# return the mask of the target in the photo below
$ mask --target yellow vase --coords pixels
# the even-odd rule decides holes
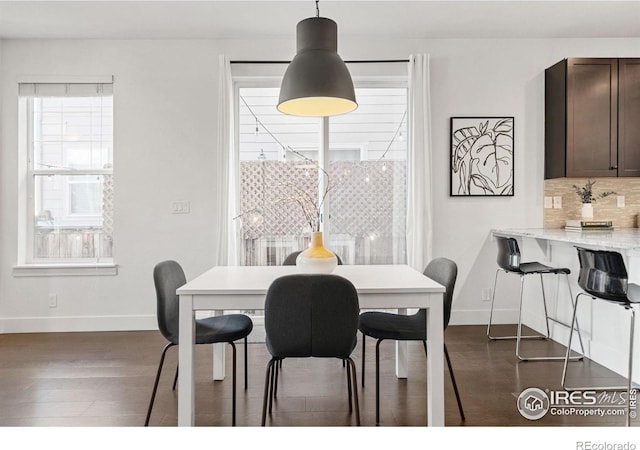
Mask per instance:
[[[299,254],[296,260],[296,264],[299,271],[303,273],[331,273],[337,265],[337,258],[335,254],[323,246],[323,236],[322,232],[314,232],[312,235],[311,243],[310,247]]]

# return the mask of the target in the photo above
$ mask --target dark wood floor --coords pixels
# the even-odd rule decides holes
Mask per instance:
[[[143,425],[159,357],[165,342],[158,332],[106,332],[98,333],[0,334],[0,425],[14,427],[37,426],[64,426],[123,427]],[[487,341],[484,326],[450,326],[446,338],[467,419],[463,423],[459,416],[449,376],[445,374],[446,426],[624,426],[625,417],[546,416],[536,422],[523,418],[516,409],[516,398],[524,388],[560,389],[562,362],[518,362],[514,355],[514,341]],[[280,426],[339,426],[354,425],[354,417],[348,413],[345,370],[338,360],[308,359],[286,360],[281,375],[278,397],[268,424]],[[410,378],[404,381],[394,376],[393,343],[382,343],[381,379],[381,426],[420,426],[426,423],[425,357],[420,343],[410,343]],[[200,426],[229,426],[231,422],[231,380],[229,375],[223,382],[211,380],[211,350],[209,346],[198,346],[196,352],[196,424]],[[237,426],[258,426],[260,422],[265,367],[269,357],[263,343],[249,344],[249,388],[245,391],[242,385],[242,345],[238,345],[239,378]],[[177,422],[177,393],[171,389],[177,354],[175,348],[169,351],[150,425],[173,427]],[[367,339],[366,386],[359,388],[362,425],[375,426],[374,341]],[[571,363],[571,369],[580,382],[621,383],[621,379],[608,370],[590,361]],[[527,341],[527,348],[533,352],[550,351],[562,354],[563,348],[553,342]],[[360,378],[361,340],[354,354]]]

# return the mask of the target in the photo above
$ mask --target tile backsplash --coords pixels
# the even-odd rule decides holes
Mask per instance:
[[[614,228],[623,228],[638,227],[637,216],[640,212],[640,178],[632,177],[622,177],[618,178],[591,178],[590,180],[595,182],[592,189],[595,198],[602,192],[614,191],[617,195],[612,195],[605,198],[598,198],[593,204],[593,220],[612,220]],[[558,178],[544,181],[544,197],[561,197],[562,207],[558,209],[554,208],[544,208],[544,228],[563,228],[567,219],[581,219],[582,204],[574,186],[583,187],[589,179],[585,178]],[[624,196],[625,207],[617,207],[617,196]]]

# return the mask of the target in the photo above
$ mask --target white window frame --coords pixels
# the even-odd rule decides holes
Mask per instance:
[[[265,72],[265,76],[246,76],[246,67],[238,74],[233,76],[234,122],[234,138],[236,158],[239,162],[240,147],[239,119],[240,93],[240,88],[267,88],[280,87],[281,77],[274,75],[274,71],[263,66],[259,68],[261,72]],[[400,88],[407,89],[407,96],[409,87],[407,75],[375,75],[368,75],[352,76],[355,88]],[[338,142],[332,144],[329,140],[330,128],[330,117],[318,118],[321,122],[320,131],[319,157],[318,161],[320,167],[329,167],[329,148],[341,148],[349,145]],[[323,202],[321,213],[321,217],[326,217],[326,211],[330,211],[330,197]],[[319,193],[323,190],[324,175],[320,174],[319,184]],[[365,159],[369,149],[361,148],[361,159]],[[320,221],[320,231],[325,231],[324,220]],[[238,195],[236,209],[240,208],[240,199]],[[238,185],[235,192],[241,192]],[[379,65],[374,71],[379,70]],[[324,239],[330,239],[327,235]],[[241,236],[237,236],[238,241]]]
[[[27,276],[76,276],[117,275],[117,267],[113,258],[99,258],[93,259],[83,258],[35,259],[34,254],[35,217],[33,213],[35,205],[35,177],[50,175],[113,175],[113,168],[105,169],[35,169],[33,163],[33,150],[32,142],[29,138],[31,121],[23,120],[30,114],[31,102],[25,97],[18,96],[18,112],[17,129],[19,185],[18,196],[18,247],[17,262],[13,269],[13,275],[18,277]],[[23,83],[44,84],[113,84],[113,76],[99,76],[95,77],[27,77],[16,80],[16,87]],[[69,190],[65,189],[65,202],[68,202]]]

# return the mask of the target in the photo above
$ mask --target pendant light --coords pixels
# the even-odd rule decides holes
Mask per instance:
[[[337,115],[354,111],[357,107],[354,88],[351,76],[345,64],[337,52],[337,24],[333,20],[319,16],[318,1],[316,1],[316,16],[301,21],[297,24],[296,33],[297,53],[285,72],[281,86],[277,110],[288,115],[320,117]]]

